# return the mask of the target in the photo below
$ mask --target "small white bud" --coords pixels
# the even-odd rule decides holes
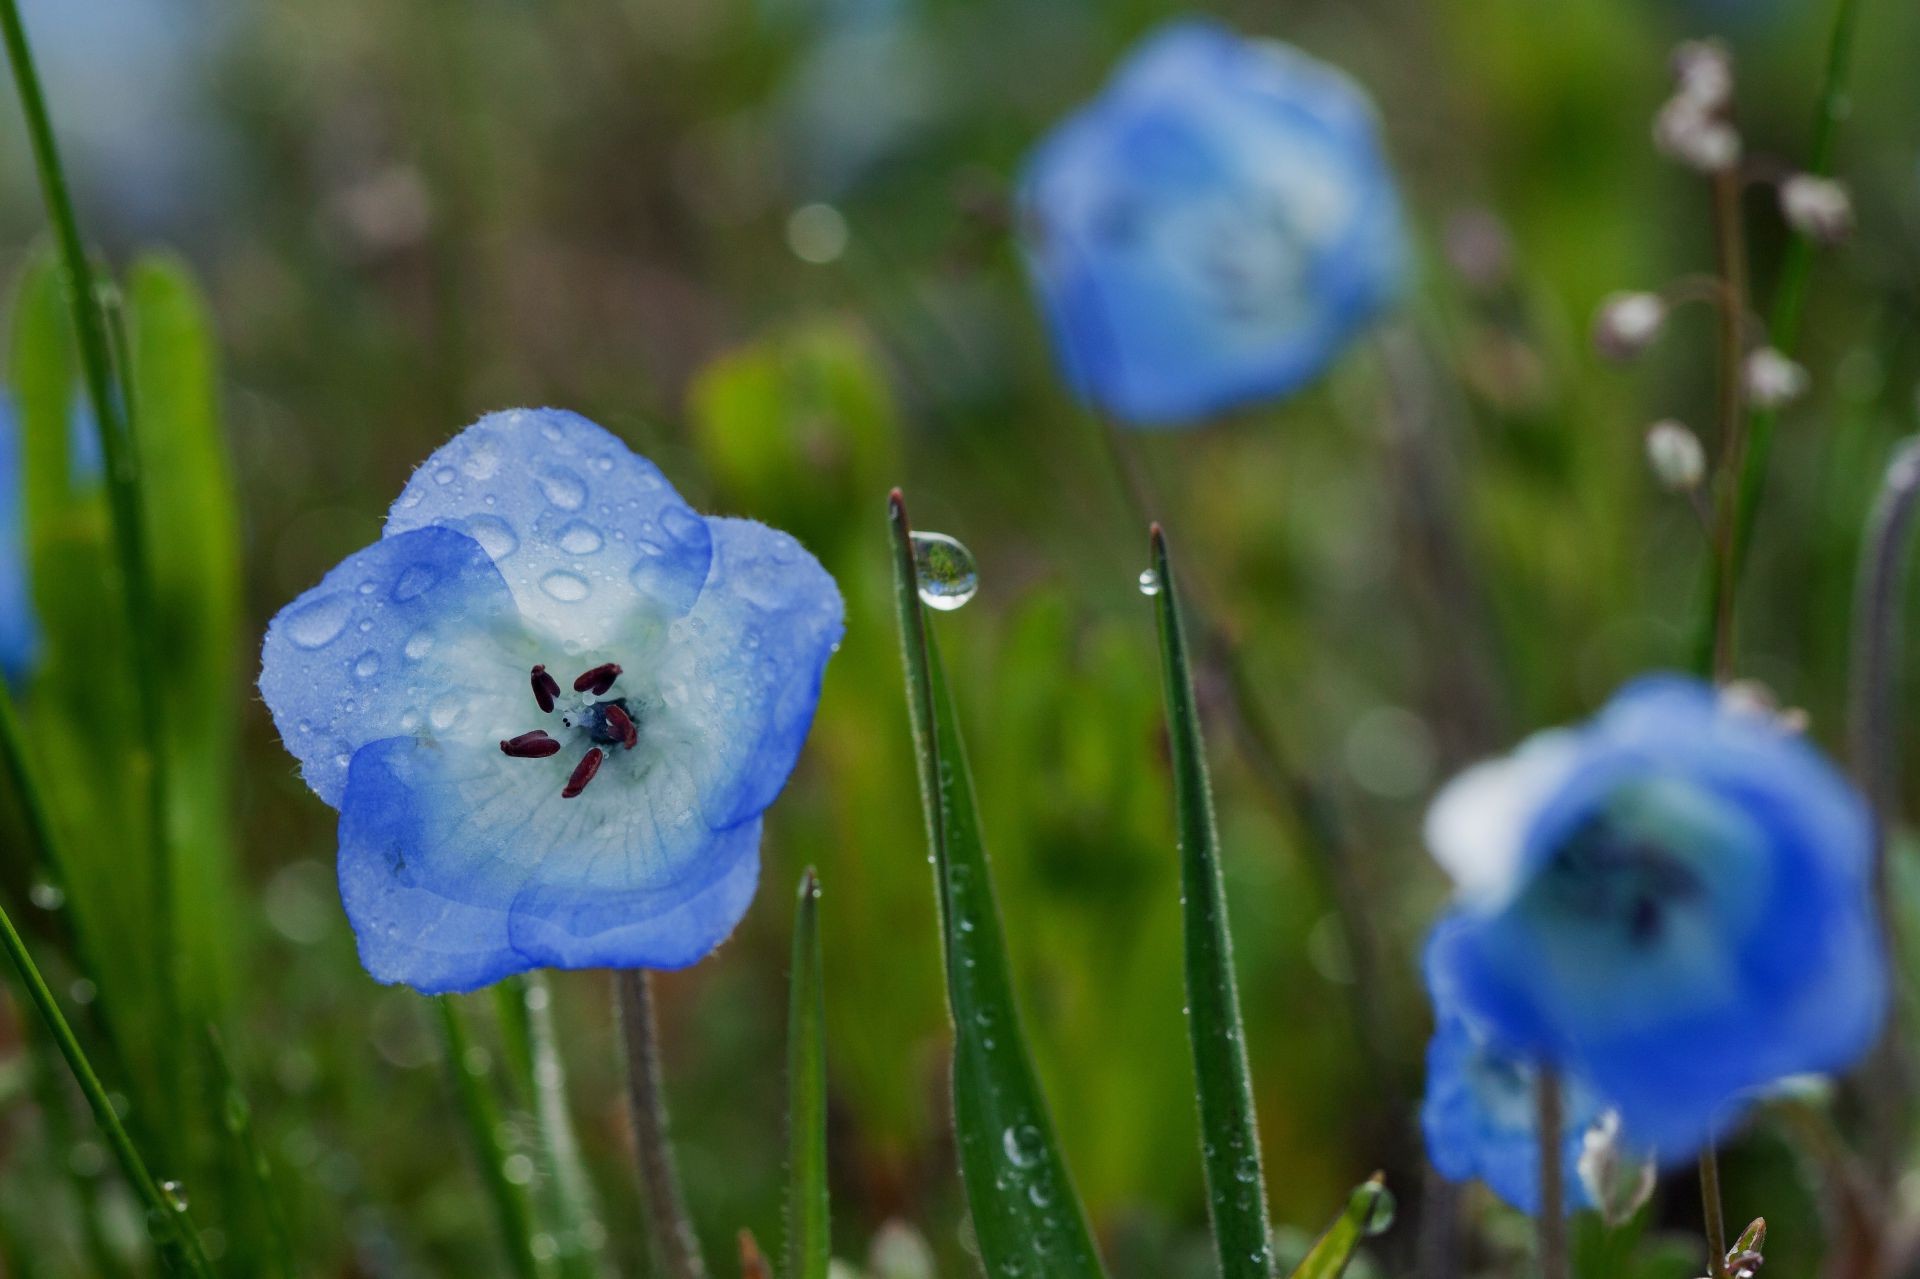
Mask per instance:
[[[1706,469],[1704,450],[1697,436],[1683,424],[1672,420],[1657,422],[1648,430],[1645,440],[1647,461],[1656,481],[1665,489],[1675,492],[1687,492],[1697,489],[1704,480]]]
[[[1735,81],[1732,60],[1728,49],[1717,41],[1686,41],[1676,47],[1672,57],[1677,99],[1684,99],[1706,114],[1723,112],[1731,106]]]
[[[1741,137],[1732,124],[1685,95],[1677,95],[1664,104],[1655,120],[1653,136],[1656,147],[1669,157],[1705,175],[1723,172],[1738,166],[1743,150]]]
[[[1806,174],[1796,174],[1780,184],[1778,192],[1782,215],[1792,228],[1823,244],[1834,244],[1846,240],[1853,230],[1853,206],[1846,187],[1837,181]]]
[[[1743,366],[1743,382],[1748,399],[1757,407],[1771,409],[1783,407],[1804,395],[1810,386],[1810,377],[1805,369],[1774,348],[1764,347],[1755,350],[1747,356]]]
[[[1594,344],[1599,353],[1611,360],[1624,362],[1639,356],[1661,335],[1667,318],[1666,302],[1656,294],[1645,292],[1617,292],[1604,299],[1597,311],[1592,334]]]
[[[1651,1196],[1656,1180],[1654,1162],[1627,1149],[1623,1141],[1619,1112],[1607,1111],[1585,1134],[1576,1170],[1591,1202],[1610,1226],[1618,1227],[1633,1217]]]

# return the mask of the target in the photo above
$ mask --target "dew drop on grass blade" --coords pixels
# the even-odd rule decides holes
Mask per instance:
[[[1362,1239],[1382,1233],[1391,1225],[1394,1213],[1394,1200],[1381,1175],[1377,1174],[1354,1190],[1345,1209],[1293,1273],[1291,1279],[1338,1279],[1345,1271]]]
[[[1265,1279],[1272,1271],[1270,1234],[1253,1099],[1238,997],[1210,779],[1194,693],[1178,592],[1163,531],[1155,524],[1151,534],[1153,598],[1163,670],[1180,851],[1188,1022],[1195,1071],[1209,1206],[1222,1279]]]
[[[901,636],[910,717],[935,873],[950,1013],[954,1024],[953,1101],[961,1167],[980,1255],[991,1279],[1039,1276],[1070,1279],[1103,1275],[1084,1215],[1060,1152],[1020,1024],[970,774],[946,678],[918,589],[913,540],[903,500],[896,489],[890,503],[896,613]]]

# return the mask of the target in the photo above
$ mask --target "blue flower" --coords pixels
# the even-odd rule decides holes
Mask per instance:
[[[1523,1058],[1503,1050],[1435,990],[1436,1030],[1427,1050],[1427,1086],[1419,1117],[1433,1167],[1451,1181],[1481,1180],[1507,1203],[1532,1216],[1540,1210],[1537,1069]],[[1602,1123],[1604,1107],[1592,1090],[1579,1081],[1562,1081],[1564,1211],[1589,1206],[1589,1195],[1577,1171],[1590,1134]]]
[[[1238,405],[1283,396],[1313,379],[1397,295],[1407,259],[1397,198],[1367,98],[1344,74],[1276,41],[1246,40],[1211,22],[1184,20],[1151,33],[1096,99],[1060,125],[1027,159],[1019,196],[1031,270],[1066,375],[1082,395],[1133,426],[1176,425],[1201,420]]]
[[[1792,1075],[1843,1071],[1872,1045],[1882,1025],[1889,982],[1870,889],[1873,846],[1869,817],[1858,795],[1818,753],[1769,713],[1736,703],[1695,681],[1659,676],[1630,684],[1585,727],[1539,734],[1510,757],[1471,768],[1442,792],[1427,817],[1427,843],[1458,885],[1456,910],[1437,930],[1428,953],[1429,980],[1511,1051],[1579,1075],[1615,1110],[1635,1142],[1669,1163],[1688,1157],[1736,1118],[1753,1093]]]
[[[38,632],[30,589],[24,521],[24,469],[23,446],[16,417],[7,398],[0,395],[0,677],[11,683],[21,682],[32,668],[38,648]]]
[[[467,990],[532,967],[681,967],[700,960],[731,933],[755,891],[762,815],[793,769],[816,707],[825,666],[843,631],[843,605],[832,579],[792,537],[750,521],[696,515],[652,464],[581,416],[549,409],[490,414],[442,447],[418,470],[391,510],[382,540],[350,556],[271,622],[259,685],[282,737],[316,794],[339,810],[339,883],[365,966],[377,978],[429,992]]]

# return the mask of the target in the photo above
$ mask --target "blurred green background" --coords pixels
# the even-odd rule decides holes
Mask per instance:
[[[980,598],[938,625],[961,699],[1028,1020],[1068,1156],[1117,1276],[1211,1274],[1181,993],[1177,871],[1151,610],[1134,585],[1147,551],[1098,427],[1060,387],[1008,233],[1007,191],[1024,149],[1097,86],[1135,35],[1182,10],[1146,0],[302,0],[27,0],[87,232],[117,266],[153,244],[176,249],[203,286],[219,344],[203,374],[224,425],[238,507],[187,494],[196,531],[160,530],[160,558],[213,593],[208,694],[201,854],[183,882],[201,991],[238,1066],[308,1274],[393,1276],[503,1273],[425,1000],[364,976],[332,884],[333,815],[303,787],[246,680],[265,618],[378,532],[385,508],[421,457],[484,410],[527,403],[579,409],[654,458],[698,508],[753,516],[797,533],[840,579],[851,616],[799,775],[769,817],[762,896],[731,944],[662,986],[669,1075],[690,1198],[715,1257],[742,1226],[779,1239],[788,905],[802,866],[823,880],[837,1253],[862,1264],[884,1222],[913,1222],[944,1275],[968,1273],[945,1090],[946,1028],[932,899],[888,597],[884,494],[902,483],[919,526],[962,538],[980,560]],[[1315,1231],[1380,1166],[1410,1209],[1375,1251],[1384,1273],[1410,1273],[1423,1180],[1411,1123],[1427,1021],[1413,959],[1445,886],[1419,847],[1421,806],[1446,773],[1538,726],[1583,714],[1632,673],[1686,662],[1704,555],[1691,512],[1646,476],[1640,437],[1655,417],[1710,426],[1711,316],[1697,307],[1634,369],[1604,367],[1585,339],[1599,297],[1711,268],[1705,188],[1649,145],[1674,41],[1716,31],[1735,47],[1748,149],[1792,164],[1805,154],[1832,4],[1807,0],[1299,0],[1209,10],[1345,66],[1376,95],[1424,260],[1409,305],[1309,392],[1197,432],[1128,439],[1195,594],[1228,636],[1287,757],[1336,799],[1376,948],[1364,989],[1323,866],[1245,752],[1219,662],[1201,668],[1270,1190],[1277,1219]],[[1858,531],[1892,440],[1913,428],[1920,276],[1920,10],[1869,0],[1839,157],[1862,223],[1854,244],[1819,258],[1803,350],[1816,390],[1786,415],[1743,605],[1742,662],[1838,748]],[[16,1023],[0,1061],[0,1235],[22,1274],[92,1274],[74,1195],[104,1193],[111,1254],[138,1228],[80,1114],[28,1076]],[[604,973],[551,980],[575,1113],[617,1259],[633,1273],[642,1257]],[[133,858],[86,734],[60,748],[56,797],[98,894],[94,908],[137,984]],[[1781,1135],[1764,1123],[1730,1154],[1730,1215],[1775,1222],[1768,1275],[1813,1274],[1822,1243],[1810,1180]],[[0,278],[30,288],[44,223],[12,101],[0,115]],[[1520,1274],[1521,1222],[1471,1194],[1471,1273]],[[1785,236],[1764,188],[1749,198],[1759,300],[1766,301]],[[83,714],[53,674],[26,699],[41,725]],[[243,1211],[222,1181],[188,1182],[203,1225]],[[1683,1232],[1698,1208],[1684,1179],[1662,1193],[1657,1219]],[[99,559],[40,595],[82,607]],[[231,626],[220,622],[231,534],[241,550]],[[498,1054],[490,1001],[468,999],[481,1044]],[[28,896],[23,859],[8,855],[9,903]]]

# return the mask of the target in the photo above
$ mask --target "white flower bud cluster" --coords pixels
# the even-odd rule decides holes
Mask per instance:
[[[1706,461],[1703,447],[1697,436],[1682,423],[1671,419],[1658,422],[1648,429],[1645,441],[1647,462],[1657,482],[1671,492],[1688,492],[1698,489],[1705,479]]]
[[[1604,299],[1596,314],[1592,334],[1594,344],[1600,355],[1617,362],[1627,362],[1637,357],[1656,341],[1664,329],[1668,313],[1667,303],[1659,295],[1647,292],[1617,292]]]
[[[1835,244],[1846,240],[1853,230],[1854,220],[1852,203],[1846,186],[1836,181],[1807,174],[1796,174],[1783,181],[1778,188],[1779,202],[1783,218],[1793,229],[1823,244]]]
[[[1653,132],[1655,143],[1662,153],[1700,172],[1715,175],[1737,166],[1742,156],[1742,138],[1730,119],[1734,82],[1731,58],[1725,47],[1715,42],[1693,41],[1680,45],[1673,58],[1676,90],[1656,115]]]
[[[1775,348],[1763,347],[1750,352],[1742,365],[1742,380],[1747,399],[1757,407],[1764,409],[1781,408],[1800,398],[1809,389],[1810,379],[1806,369]]]
[[[1577,1159],[1576,1171],[1590,1201],[1608,1224],[1617,1227],[1630,1220],[1649,1199],[1655,1187],[1656,1171],[1652,1160],[1625,1147],[1618,1112],[1609,1110],[1584,1134],[1581,1153]]]

